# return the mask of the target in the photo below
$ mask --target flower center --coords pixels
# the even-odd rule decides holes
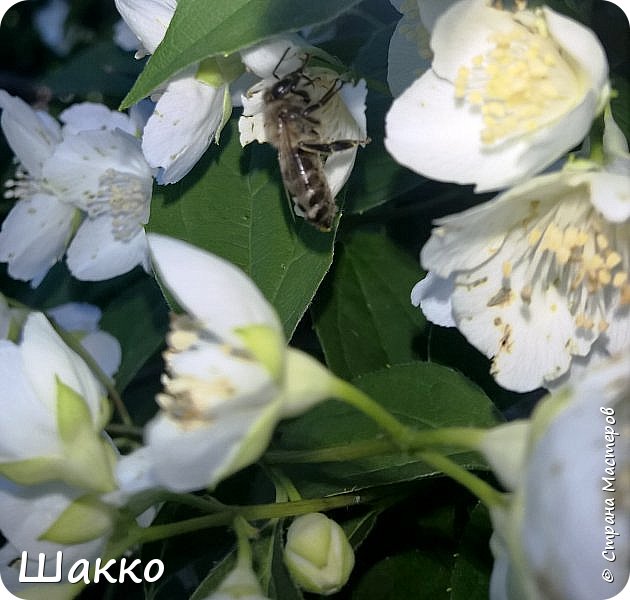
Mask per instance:
[[[255,365],[255,359],[246,351],[222,342],[187,315],[171,315],[171,330],[167,336],[168,349],[163,353],[167,374],[161,376],[165,391],[155,396],[159,406],[182,427],[194,427],[214,419],[226,406],[226,402],[236,398],[243,391],[239,387],[237,375],[230,368],[230,364],[244,367]]]
[[[109,168],[99,178],[99,187],[95,197],[87,203],[87,210],[89,217],[93,218],[100,215],[107,214],[112,215],[112,225],[115,238],[121,240],[128,240],[137,234],[142,225],[148,223],[151,192],[151,182],[145,179],[130,173],[125,173]]]
[[[575,106],[585,91],[579,68],[550,35],[542,13],[535,14],[527,10],[513,15],[514,25],[510,31],[493,33],[489,38],[490,48],[486,53],[475,56],[470,67],[461,66],[454,82],[456,99],[466,102],[481,113],[483,124],[481,135],[481,142],[490,146],[508,138],[534,131],[552,122]]]
[[[568,305],[577,327],[588,331],[603,333],[609,326],[606,316],[613,306],[630,306],[630,249],[628,243],[630,236],[630,223],[609,223],[581,193],[559,202],[555,208],[539,218],[535,218],[540,202],[531,202],[533,218],[525,224],[525,236],[527,247],[523,260],[529,264],[526,277],[526,283],[520,293],[522,299],[527,305],[531,301],[534,286],[538,285],[544,290],[554,286],[568,301]],[[503,266],[504,276],[508,277],[512,269],[511,263],[507,262]]]

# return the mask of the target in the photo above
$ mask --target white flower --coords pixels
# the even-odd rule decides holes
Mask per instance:
[[[31,281],[33,287],[38,285],[51,267],[67,252],[67,264],[75,277],[86,280],[101,280],[119,275],[148,260],[143,224],[148,221],[152,184],[151,170],[142,156],[138,140],[130,134],[136,127],[129,118],[99,105],[86,104],[68,109],[60,117],[65,124],[63,128],[47,114],[35,112],[22,101],[0,90],[0,106],[2,110],[2,129],[20,164],[15,179],[7,181],[8,189],[4,196],[19,200],[5,220],[0,233],[0,260],[9,264],[9,274],[16,279]]]
[[[92,504],[93,510],[84,516],[93,520],[90,524],[83,518],[76,520],[74,533],[79,537],[84,533],[85,539],[76,543],[62,543],[46,538],[46,533],[55,538],[55,523],[67,513],[82,494],[81,490],[57,482],[32,486],[16,486],[0,478],[0,531],[7,541],[0,551],[0,575],[5,586],[20,597],[29,598],[35,589],[47,590],[47,594],[61,587],[63,583],[47,584],[20,583],[18,579],[23,551],[28,552],[27,575],[32,576],[37,573],[39,553],[46,554],[45,571],[46,576],[54,575],[57,551],[63,551],[62,577],[64,581],[73,563],[81,559],[92,561],[101,554],[105,546],[107,535],[113,524],[111,509],[104,505]],[[65,593],[61,597],[72,598],[74,594]],[[80,532],[86,526],[90,531]]]
[[[108,333],[100,330],[98,326],[101,316],[101,310],[96,306],[86,303],[77,303],[71,302],[51,308],[46,310],[47,315],[68,333],[74,336],[105,374],[112,377],[119,367],[121,359],[121,348],[115,337]],[[0,293],[0,339],[18,340],[21,328],[29,314],[28,308],[10,308],[4,296]]]
[[[498,196],[490,202],[436,221],[437,226],[421,253],[422,266],[431,272],[412,291],[412,303],[421,305],[426,317],[439,325],[457,326],[471,343],[493,360],[492,373],[500,385],[516,391],[525,391],[549,385],[569,371],[573,360],[620,352],[630,347],[630,197],[629,190],[630,158],[619,149],[614,150],[608,142],[606,150],[618,172],[614,173],[590,165],[590,170],[567,168],[560,172],[537,177]],[[609,122],[606,131],[612,132]]]
[[[0,552],[0,572],[9,588],[24,591],[16,580],[21,552],[29,552],[30,574],[35,572],[39,552],[44,552],[50,561],[55,561],[57,549],[63,551],[66,571],[75,559],[95,557],[104,545],[104,537],[113,527],[115,508],[102,502],[102,496],[116,488],[113,471],[115,456],[111,441],[101,432],[108,416],[100,386],[83,361],[64,344],[41,313],[32,313],[27,317],[20,345],[4,340],[0,341],[0,406],[4,415],[0,423],[0,531],[7,542]]]
[[[114,488],[112,467],[113,463],[111,444],[101,434],[109,415],[101,387],[83,361],[64,344],[41,313],[33,313],[26,319],[20,345],[0,339],[0,404],[4,416],[0,423],[0,474],[17,483],[28,485],[56,480],[89,490],[107,492]]]
[[[278,38],[241,51],[243,61],[249,70],[263,78],[242,96],[243,114],[239,120],[240,142],[244,146],[254,141],[261,143],[268,142],[270,137],[265,120],[265,110],[264,93],[283,77],[303,66],[306,48],[298,46],[299,38]],[[323,143],[339,140],[365,141],[367,136],[366,128],[365,103],[367,92],[365,81],[361,80],[355,85],[346,82],[334,96],[323,106],[315,111],[311,116],[319,122],[316,126],[318,136]],[[333,197],[337,195],[351,174],[357,151],[357,145],[349,149],[330,154],[325,161],[324,170]],[[316,102],[338,81],[338,74],[330,69],[304,66],[304,73],[309,79],[308,93],[312,103]]]
[[[151,166],[159,169],[156,179],[161,185],[177,182],[189,172],[209,146],[213,139],[218,141],[219,134],[231,114],[231,102],[228,84],[237,74],[231,62],[224,59],[213,59],[191,66],[170,79],[151,97],[157,99],[157,104],[144,129],[142,147],[145,157]],[[126,23],[141,42],[144,52],[139,52],[137,56],[153,53],[163,38],[177,5],[176,0],[115,0],[116,7]]]
[[[607,60],[600,43],[592,32],[576,22],[545,7],[534,12],[527,10],[513,13],[493,8],[484,0],[462,0],[445,11],[437,20],[432,30],[431,45],[434,55],[432,67],[395,100],[387,116],[385,146],[398,162],[427,177],[464,184],[474,183],[478,192],[499,189],[519,182],[539,172],[581,141],[589,130],[594,117],[603,106],[609,93]]]
[[[521,431],[528,447],[520,466],[510,477],[515,481],[507,507],[495,507],[490,511],[495,530],[491,543],[495,561],[491,581],[490,600],[550,600],[558,598],[585,600],[614,597],[627,582],[627,566],[630,559],[630,505],[625,494],[630,482],[630,455],[627,437],[630,412],[630,354],[626,353],[592,369],[571,387],[564,388],[541,402],[534,413],[530,427]]]
[[[257,460],[267,447],[274,428],[281,417],[297,414],[330,395],[331,376],[319,363],[297,350],[286,349],[283,331],[274,310],[249,278],[236,267],[226,261],[180,241],[151,233],[149,240],[156,270],[162,282],[188,314],[173,317],[165,357],[167,374],[163,376],[164,390],[157,399],[162,411],[144,428],[146,446],[122,459],[119,466],[119,479],[126,482],[123,487],[136,490],[161,486],[178,491],[193,490],[216,485],[219,481]],[[142,476],[130,478],[125,471],[130,460],[136,475],[144,471]]]

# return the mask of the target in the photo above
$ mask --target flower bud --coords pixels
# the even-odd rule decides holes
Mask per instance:
[[[306,591],[327,595],[337,592],[347,581],[354,565],[354,552],[342,528],[334,521],[320,513],[312,513],[296,518],[287,531],[287,540],[284,552],[284,561],[290,573],[298,585]]]

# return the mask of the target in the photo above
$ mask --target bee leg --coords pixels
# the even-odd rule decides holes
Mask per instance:
[[[322,107],[330,101],[338,92],[343,86],[345,82],[338,78],[337,78],[330,87],[320,99],[319,101],[311,105],[304,109],[303,114],[304,117],[308,117],[310,113],[314,112]]]
[[[337,140],[327,143],[299,142],[299,148],[305,151],[329,155],[334,153],[352,148],[358,145],[363,145],[370,142],[370,139],[365,140]]]

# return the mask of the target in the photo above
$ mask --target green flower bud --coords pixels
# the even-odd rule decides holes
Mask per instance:
[[[330,595],[340,590],[347,581],[354,566],[354,552],[342,528],[334,521],[320,513],[312,513],[296,518],[287,531],[287,540],[284,552],[284,562],[295,581],[303,590],[325,595]]]

